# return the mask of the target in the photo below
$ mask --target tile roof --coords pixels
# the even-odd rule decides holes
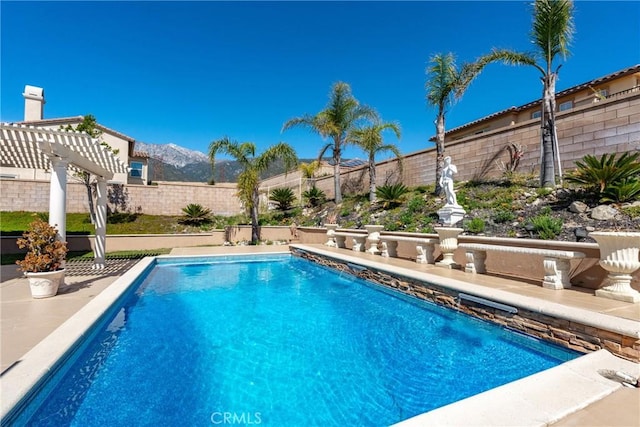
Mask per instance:
[[[556,92],[556,98],[566,96],[595,85],[601,84],[620,77],[638,72],[640,72],[640,64],[638,64],[627,68],[589,81],[569,88],[559,92]],[[489,115],[449,130],[444,134],[449,134],[490,120],[497,117],[512,113],[517,113],[528,109],[540,104],[542,99],[538,99],[518,107],[513,106],[503,110],[493,113]],[[435,141],[435,136],[433,136],[428,140]]]

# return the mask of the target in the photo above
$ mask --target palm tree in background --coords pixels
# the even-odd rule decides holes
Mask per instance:
[[[442,189],[439,183],[444,161],[445,117],[448,108],[461,98],[471,83],[489,63],[503,59],[504,51],[495,50],[491,53],[483,56],[471,63],[465,63],[458,69],[453,52],[445,54],[440,53],[433,55],[427,68],[426,97],[427,103],[437,109],[437,114],[435,122],[436,130],[436,162],[435,193],[440,194]]]
[[[375,119],[377,115],[373,109],[367,106],[360,105],[356,98],[352,95],[350,86],[343,82],[337,82],[332,87],[329,97],[329,101],[325,109],[314,115],[307,114],[303,116],[291,119],[284,123],[282,130],[283,132],[293,127],[302,126],[307,128],[325,138],[330,138],[330,142],[323,146],[317,158],[320,162],[327,150],[331,150],[334,164],[334,179],[335,201],[338,204],[342,202],[340,179],[340,165],[343,148],[346,142],[346,137],[349,131],[355,128],[362,119]]]
[[[375,158],[376,154],[391,151],[398,159],[398,164],[402,172],[402,162],[401,153],[395,144],[385,144],[382,133],[386,130],[392,130],[397,138],[401,138],[400,126],[396,123],[384,122],[377,118],[373,123],[367,126],[350,131],[347,137],[347,142],[352,143],[363,149],[368,154],[368,163],[370,186],[369,200],[373,203],[376,199],[376,167]]]
[[[319,170],[320,166],[320,161],[316,160],[309,163],[300,163],[299,168],[303,179],[304,178],[308,189],[315,185],[314,176],[315,178],[315,173]]]
[[[531,41],[537,50],[533,53],[524,53],[505,50],[493,50],[509,65],[531,65],[540,71],[543,86],[541,112],[541,165],[540,186],[545,187],[552,187],[556,185],[555,159],[558,158],[558,174],[561,175],[555,119],[556,103],[555,97],[558,74],[561,64],[554,68],[555,62],[560,54],[565,60],[569,53],[568,49],[575,31],[573,20],[574,6],[572,0],[536,0],[533,4],[533,21],[531,35]]]
[[[231,156],[240,163],[242,170],[238,177],[238,197],[250,214],[252,226],[252,235],[251,240],[252,244],[257,244],[260,239],[258,216],[260,174],[265,171],[275,162],[280,160],[284,163],[285,171],[290,170],[297,165],[298,159],[295,150],[289,145],[283,142],[270,146],[261,154],[257,156],[255,143],[249,142],[238,143],[225,137],[211,143],[209,147],[209,156],[213,169],[215,164],[215,156],[219,153],[225,153]]]

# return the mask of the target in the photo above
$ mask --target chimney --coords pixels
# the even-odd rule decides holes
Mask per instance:
[[[25,106],[24,121],[38,121],[43,119],[43,107],[45,103],[43,88],[26,85],[23,95],[25,99]]]

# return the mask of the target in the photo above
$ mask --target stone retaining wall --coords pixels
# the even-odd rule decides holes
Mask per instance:
[[[362,270],[352,268],[348,262],[292,248],[292,254],[324,266],[338,270],[414,297],[470,315],[582,353],[592,352],[603,348],[625,359],[640,363],[640,340],[628,336],[563,319],[549,316],[518,307],[517,315],[482,305],[458,297],[458,292],[445,287],[370,268]]]

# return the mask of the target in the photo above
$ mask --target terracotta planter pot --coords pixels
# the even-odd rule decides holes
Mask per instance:
[[[29,272],[25,273],[26,277],[28,278],[32,297],[38,299],[51,297],[56,295],[59,287],[64,281],[65,269],[49,272]]]

